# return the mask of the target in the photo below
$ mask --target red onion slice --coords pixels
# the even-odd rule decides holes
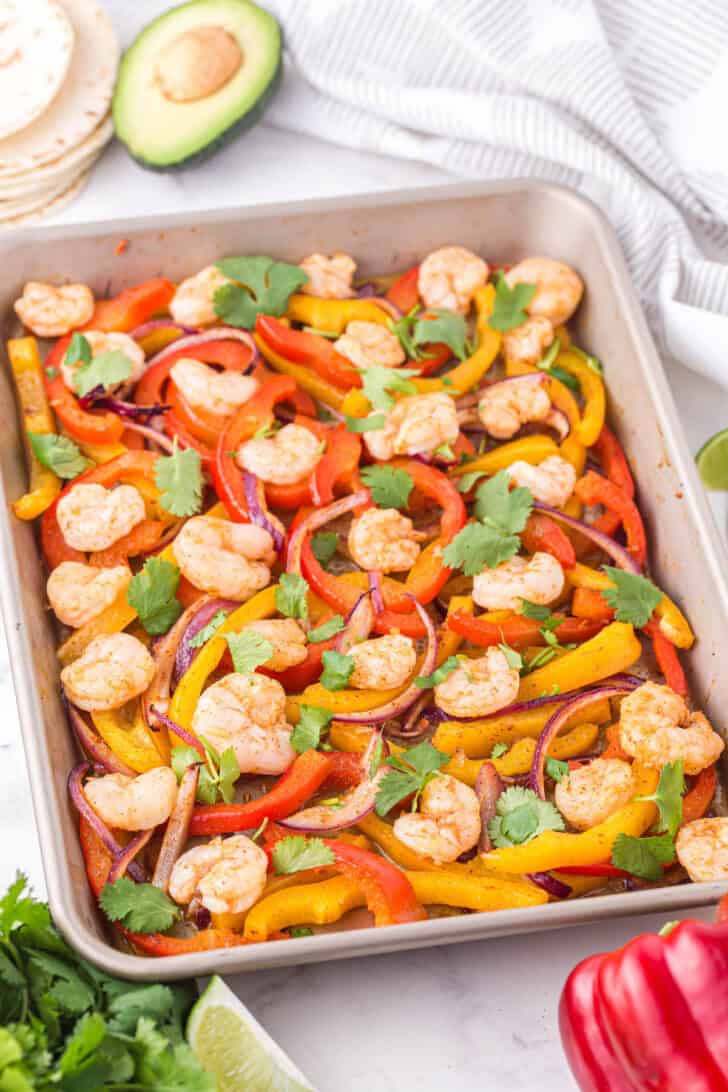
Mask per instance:
[[[174,721],[155,707],[151,707],[149,711],[151,717],[157,718],[169,731],[180,739],[188,746],[193,748],[200,756],[203,761],[207,760],[204,748],[199,739],[186,729]]]
[[[107,883],[111,884],[131,871],[131,867],[136,857],[147,844],[155,832],[155,827],[150,829],[138,832],[122,849],[120,853],[114,857],[107,879]]]
[[[147,361],[146,369],[183,349],[194,349],[200,345],[222,340],[236,340],[245,344],[251,349],[252,355],[250,362],[246,368],[246,372],[250,371],[259,360],[259,353],[252,335],[247,331],[233,327],[223,326],[213,328],[202,332],[179,338],[161,350]]]
[[[301,522],[289,537],[286,568],[287,572],[301,573],[301,555],[304,543],[308,535],[330,522],[370,501],[369,491],[362,490],[337,500],[321,509],[315,510]]]
[[[172,454],[174,450],[174,442],[165,434],[150,426],[142,425],[135,421],[126,421],[125,428],[138,433],[151,443],[155,445],[168,454]]]
[[[568,885],[547,872],[526,873],[527,878],[540,887],[550,895],[556,898],[561,899],[568,898],[572,893],[572,888]]]
[[[89,763],[81,763],[72,769],[68,778],[68,789],[71,800],[77,810],[95,831],[114,860],[121,855],[124,847],[120,845],[106,825],[89,804],[83,791],[83,780],[90,769]],[[129,875],[137,882],[144,882],[146,875],[144,871],[136,862],[132,861],[128,868]]]
[[[404,692],[394,699],[372,710],[363,712],[336,714],[336,721],[348,723],[367,723],[374,724],[402,717],[422,695],[422,689],[413,681]],[[428,613],[412,595],[413,603],[426,630],[427,645],[420,671],[420,675],[429,675],[434,670],[437,658],[438,640],[434,624]]]
[[[498,800],[505,786],[493,763],[486,760],[481,765],[474,788],[480,802],[481,833],[478,845],[479,852],[488,853],[493,847],[488,831],[488,823],[495,817]]]
[[[549,746],[572,714],[592,703],[596,699],[624,696],[636,689],[636,685],[609,686],[604,685],[576,695],[564,703],[547,722],[538,739],[529,776],[529,786],[541,799],[545,799],[544,770]]]
[[[346,654],[352,646],[369,637],[374,623],[374,611],[372,606],[371,597],[368,592],[364,592],[358,599],[345,620],[345,628],[338,633],[335,639],[334,648],[337,652]]]
[[[641,568],[626,548],[621,545],[612,538],[587,523],[566,514],[559,509],[538,501],[534,501],[533,508],[544,512],[554,519],[563,523],[592,540],[602,551],[612,558],[618,567],[635,574],[641,574]]]
[[[180,335],[195,335],[201,332],[199,327],[184,325],[175,321],[170,318],[160,318],[148,321],[136,327],[129,332],[129,336],[137,340],[141,339],[151,333],[161,329],[177,330]]]
[[[187,766],[181,780],[175,806],[168,821],[151,882],[166,892],[173,868],[186,843],[189,827],[195,804],[199,777],[199,765]]]
[[[373,570],[368,573],[369,585],[372,605],[377,616],[384,612],[385,607],[382,589],[382,575],[380,571]]]
[[[261,527],[269,532],[273,540],[275,550],[280,556],[285,543],[285,534],[278,520],[272,516],[267,507],[263,483],[252,473],[246,470],[243,473],[243,483],[250,522]]]
[[[384,310],[396,322],[400,320],[403,316],[403,312],[396,304],[382,296],[373,295],[368,297],[372,303]]]
[[[175,659],[173,678],[174,683],[187,671],[198,654],[201,647],[193,647],[190,642],[211,620],[220,611],[229,612],[239,606],[237,602],[225,599],[205,597],[193,604],[194,610],[178,643]]]
[[[150,731],[154,731],[151,721],[150,710],[153,705],[157,711],[166,712],[168,707],[174,671],[179,645],[191,621],[201,609],[210,602],[209,596],[192,604],[183,612],[169,631],[159,639],[152,649],[152,653],[157,669],[152,682],[142,698],[142,711],[145,722]]]
[[[82,713],[72,703],[67,703],[68,713],[72,728],[79,744],[86,754],[107,773],[119,773],[132,777],[136,776],[136,772],[119,759],[108,745],[88,724]]]

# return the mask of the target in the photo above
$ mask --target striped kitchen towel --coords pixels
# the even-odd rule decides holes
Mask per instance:
[[[616,228],[650,322],[663,350],[728,388],[728,142],[724,115],[728,92],[728,0],[695,0],[688,9],[672,0],[262,0],[284,23],[289,62],[282,92],[268,114],[273,124],[350,146],[428,162],[468,178],[534,177],[571,185],[598,202]]]

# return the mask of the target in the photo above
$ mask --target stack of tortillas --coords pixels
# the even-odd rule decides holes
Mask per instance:
[[[109,18],[95,0],[0,0],[0,227],[28,223],[59,210],[80,192],[94,163],[113,134],[109,108],[119,60],[119,45]]]

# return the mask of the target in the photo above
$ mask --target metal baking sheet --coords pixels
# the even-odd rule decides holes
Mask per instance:
[[[26,280],[85,281],[101,296],[160,273],[177,280],[228,253],[266,253],[292,262],[313,251],[345,250],[356,256],[361,274],[402,270],[439,245],[458,242],[499,263],[537,252],[562,259],[579,269],[587,288],[575,325],[579,343],[603,358],[608,383],[610,418],[636,470],[640,506],[648,526],[652,575],[682,604],[697,631],[699,641],[686,659],[694,698],[722,733],[728,700],[728,675],[718,659],[728,627],[728,562],[687,449],[671,393],[636,298],[617,240],[607,220],[592,204],[568,190],[552,185],[516,181],[440,187],[353,198],[320,200],[145,219],[27,230],[3,241],[0,305],[6,331],[12,327],[12,304]],[[78,758],[60,701],[54,634],[45,599],[45,578],[36,545],[34,528],[14,518],[7,505],[26,488],[26,468],[8,365],[5,359],[0,374],[2,511],[0,515],[1,582],[0,594],[51,909],[64,935],[83,956],[112,974],[155,981],[218,971],[226,973],[392,951],[558,927],[634,913],[661,912],[669,919],[685,908],[714,902],[724,889],[718,884],[676,886],[373,929],[349,929],[283,943],[271,943],[151,960],[114,948],[87,885],[74,815],[66,796],[66,776]],[[122,256],[114,253],[120,238],[130,241]]]

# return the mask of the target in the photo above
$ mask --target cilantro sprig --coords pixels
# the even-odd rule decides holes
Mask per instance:
[[[76,477],[92,464],[81,452],[79,448],[70,438],[52,433],[39,433],[28,431],[28,439],[32,451],[39,463],[52,471],[59,477],[63,479],[72,479]]]
[[[333,713],[323,708],[304,704],[299,705],[300,719],[291,732],[290,740],[292,748],[299,754],[309,750],[315,750],[320,746],[322,734],[328,727],[333,717]]]
[[[240,633],[226,633],[225,638],[231,653],[234,669],[238,674],[250,674],[274,656],[274,644],[251,628]]]
[[[658,604],[662,601],[663,593],[648,578],[611,566],[604,565],[602,570],[609,576],[613,586],[601,590],[601,594],[609,606],[614,609],[617,621],[631,623],[639,628],[647,624]]]
[[[157,636],[166,633],[182,613],[183,609],[176,596],[180,578],[180,570],[175,563],[156,557],[151,557],[145,563],[142,569],[133,576],[127,587],[126,596],[128,603],[137,613],[140,622],[146,632],[153,636]]]
[[[375,809],[378,815],[385,816],[400,802],[413,795],[412,811],[416,810],[420,795],[427,785],[452,756],[439,751],[427,741],[423,742],[401,754],[390,756],[387,761],[389,770],[382,779],[376,797]]]
[[[226,803],[232,803],[234,796],[234,786],[240,775],[240,769],[233,747],[228,747],[220,754],[204,737],[199,736],[205,753],[205,762],[201,763],[199,752],[195,748],[188,746],[178,746],[171,750],[171,766],[179,782],[189,765],[200,765],[196,798],[201,804],[214,804],[220,799]]]
[[[94,356],[88,339],[81,333],[75,331],[64,356],[64,363],[68,366],[78,365],[73,374],[73,385],[78,396],[83,397],[100,386],[105,392],[127,379],[132,375],[133,365],[128,356],[120,350],[113,350],[99,353]]]
[[[612,864],[640,878],[653,882],[662,878],[664,864],[670,864],[675,858],[675,837],[682,821],[683,805],[682,797],[685,791],[684,764],[681,758],[674,762],[665,764],[661,771],[657,787],[654,793],[634,798],[638,801],[650,801],[656,804],[658,811],[658,820],[653,830],[657,832],[647,837],[636,837],[622,833],[616,839],[612,853]]]
[[[301,267],[262,256],[228,257],[216,263],[217,267],[232,283],[221,286],[215,291],[213,304],[215,313],[228,324],[243,328],[252,329],[259,314],[278,316],[285,312],[290,296],[309,281],[309,277]]]
[[[394,404],[394,400],[390,392],[397,392],[407,394],[415,394],[418,390],[412,379],[421,373],[416,370],[408,368],[394,368],[378,365],[372,365],[361,370],[363,393],[375,409],[385,412],[389,411]]]
[[[383,429],[386,424],[386,416],[382,413],[374,413],[362,418],[346,416],[345,420],[347,431],[356,434],[363,434],[372,431],[378,431]]]
[[[661,771],[657,787],[654,793],[634,798],[638,801],[655,803],[658,809],[658,821],[656,825],[656,831],[667,833],[674,838],[682,821],[682,797],[686,790],[683,759],[679,759],[674,762],[666,763]]]
[[[206,642],[212,638],[220,627],[225,621],[227,617],[228,611],[221,609],[216,612],[207,624],[203,627],[187,642],[189,647],[195,649],[202,647]]]
[[[109,920],[120,923],[126,928],[134,932],[145,933],[165,932],[182,916],[179,907],[159,888],[149,883],[135,883],[127,877],[121,877],[112,884],[107,884],[102,890],[99,897],[99,904]]]
[[[427,357],[426,346],[436,344],[446,344],[458,359],[463,360],[468,355],[467,328],[464,316],[451,311],[439,309],[433,309],[424,314],[416,308],[396,322],[390,320],[390,329],[398,338],[407,356],[412,359],[419,360]]]
[[[494,274],[495,290],[495,297],[493,310],[488,323],[492,328],[501,332],[506,332],[523,324],[528,318],[527,308],[534,298],[538,286],[534,284],[522,283],[517,284],[510,288],[502,271],[498,271]]]
[[[179,449],[175,436],[172,454],[168,456],[158,456],[155,466],[155,483],[161,492],[159,503],[170,514],[180,517],[194,516],[201,510],[204,482],[202,472],[201,456],[194,448]]]
[[[477,520],[467,524],[443,551],[443,562],[451,568],[460,569],[468,576],[479,574],[485,568],[493,568],[514,556],[520,548],[519,534],[523,531],[533,506],[533,497],[529,490],[521,487],[510,490],[508,474],[502,470],[477,489],[473,512]]]
[[[313,868],[325,867],[334,864],[335,858],[332,849],[320,838],[293,835],[281,839],[275,843],[271,854],[275,875],[287,875]]]
[[[511,786],[500,795],[496,807],[496,814],[488,823],[488,833],[494,846],[501,848],[527,843],[545,830],[564,831],[565,825],[562,816],[553,804],[542,799],[532,790],[518,786]]]
[[[460,666],[460,659],[456,656],[450,656],[438,667],[429,675],[416,677],[414,681],[415,685],[421,689],[426,689],[433,688],[446,680],[452,672]]]
[[[336,691],[346,688],[355,667],[355,662],[352,656],[332,650],[328,650],[322,653],[323,672],[320,677],[320,684],[325,688],[331,691]]]
[[[369,488],[374,504],[381,508],[391,508],[402,509],[406,508],[414,485],[413,479],[407,471],[387,465],[371,465],[361,470],[361,478],[365,485]]]
[[[336,554],[339,541],[339,536],[334,532],[319,532],[312,537],[311,542],[311,547],[315,558],[325,570]]]
[[[297,573],[283,573],[280,577],[278,586],[275,592],[275,601],[278,612],[284,616],[296,619],[306,619],[308,615],[307,595],[309,588],[307,581]]]
[[[345,628],[345,622],[342,616],[337,614],[316,628],[309,630],[308,635],[308,639],[309,643],[319,643],[327,640],[334,636]]]

